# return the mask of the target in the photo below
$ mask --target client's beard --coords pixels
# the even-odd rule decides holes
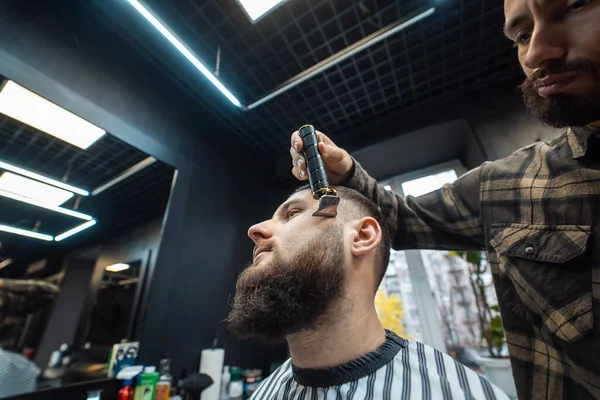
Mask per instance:
[[[251,266],[242,272],[237,280],[236,291],[233,307],[227,319],[230,331],[243,338],[252,338],[272,343],[281,342],[290,334],[306,330],[314,329],[327,314],[332,305],[341,298],[345,276],[342,236],[333,226],[330,232],[324,232],[321,239],[315,239],[297,251],[297,255],[290,262],[285,262],[275,250],[268,265]]]
[[[569,126],[584,126],[594,121],[600,120],[600,75],[597,66],[586,60],[576,60],[568,62],[556,62],[550,63],[527,78],[520,87],[526,105],[535,118],[546,124],[557,128]],[[590,76],[597,84],[585,95],[557,94],[547,98],[541,97],[533,84],[536,80],[552,73],[565,73],[568,72],[578,72]]]

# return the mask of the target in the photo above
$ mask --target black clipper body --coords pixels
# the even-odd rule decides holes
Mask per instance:
[[[337,217],[337,207],[340,200],[335,189],[330,187],[322,158],[318,146],[318,142],[315,128],[311,125],[304,125],[299,130],[300,136],[303,142],[303,153],[306,163],[308,176],[311,189],[314,198],[319,200],[319,206],[312,216],[327,217]]]

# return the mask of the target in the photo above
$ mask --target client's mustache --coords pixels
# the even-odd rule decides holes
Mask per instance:
[[[541,68],[540,68],[531,75],[527,77],[521,87],[533,85],[534,82],[553,74],[560,74],[574,72],[593,74],[596,72],[596,67],[591,61],[584,59],[577,59],[568,61],[554,60],[547,63]]]
[[[271,240],[270,240],[265,239],[257,241],[253,250],[253,254],[255,254],[258,248],[266,248],[268,252],[269,251],[272,251],[274,247],[274,242]]]

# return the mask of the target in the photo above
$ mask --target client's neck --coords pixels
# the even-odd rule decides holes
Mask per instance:
[[[343,299],[348,307],[339,306],[337,315],[329,314],[330,318],[313,330],[303,331],[287,337],[293,364],[297,367],[302,368],[320,369],[336,366],[356,359],[378,348],[385,340],[385,332],[377,315],[373,304],[352,304],[353,299]]]

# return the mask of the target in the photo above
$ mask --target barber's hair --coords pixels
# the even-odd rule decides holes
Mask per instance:
[[[368,216],[376,220],[380,227],[382,234],[381,242],[377,251],[375,269],[377,287],[375,289],[379,287],[387,270],[390,258],[391,240],[389,231],[385,223],[379,207],[369,199],[357,191],[346,187],[336,186],[335,188],[340,199],[340,204],[338,207],[338,215],[346,215],[360,218]],[[310,186],[304,185],[295,191],[310,190]]]

